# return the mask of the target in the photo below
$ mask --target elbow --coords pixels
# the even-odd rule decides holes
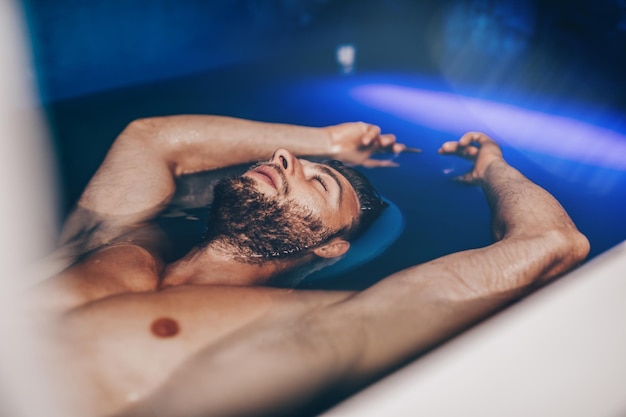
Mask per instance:
[[[589,241],[585,235],[578,231],[574,226],[565,230],[558,230],[547,234],[551,242],[552,252],[554,256],[553,269],[549,275],[560,275],[574,268],[582,263],[588,256],[590,249],[590,245]]]
[[[163,157],[171,153],[172,144],[165,140],[161,133],[168,124],[167,117],[152,117],[137,119],[129,123],[118,137],[115,145],[122,146],[127,149],[130,148],[138,148],[145,152],[152,152]]]
[[[587,257],[590,251],[590,243],[587,237],[583,234],[576,230],[575,243],[575,251],[577,258],[578,263],[582,263]]]
[[[163,117],[151,117],[147,118],[143,118],[137,119],[129,123],[125,128],[120,137],[130,138],[135,139],[142,139],[154,137],[154,134],[159,130],[159,126],[163,123],[162,121]]]
[[[586,236],[576,229],[574,227],[573,229],[564,234],[565,248],[566,256],[571,264],[575,266],[583,262],[588,256],[590,249],[590,243]]]

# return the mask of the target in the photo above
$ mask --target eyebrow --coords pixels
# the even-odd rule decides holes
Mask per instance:
[[[340,206],[342,201],[343,195],[343,187],[337,175],[330,168],[325,165],[318,165],[320,171],[334,179],[335,183],[336,182],[339,189],[339,200],[338,202]]]

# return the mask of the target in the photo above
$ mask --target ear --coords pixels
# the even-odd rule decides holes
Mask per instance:
[[[329,242],[321,246],[314,249],[313,252],[318,256],[324,258],[335,258],[344,255],[348,250],[350,246],[350,243],[343,239],[339,238],[334,238]]]

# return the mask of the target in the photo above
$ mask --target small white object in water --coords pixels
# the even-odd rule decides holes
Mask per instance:
[[[336,56],[337,62],[341,67],[342,72],[345,74],[353,73],[355,61],[356,55],[356,50],[355,45],[349,44],[338,45],[336,52]]]

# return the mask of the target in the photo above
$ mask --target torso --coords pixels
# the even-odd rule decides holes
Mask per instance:
[[[63,364],[62,372],[68,377],[68,388],[68,402],[81,401],[80,407],[91,415],[111,414],[121,410],[130,403],[144,398],[166,380],[176,368],[195,353],[225,339],[230,334],[265,321],[300,315],[317,308],[346,298],[350,294],[341,292],[301,291],[261,287],[181,286],[158,291],[158,267],[145,250],[125,244],[101,250],[66,271],[58,280],[61,288],[55,288],[53,281],[49,286],[53,294],[63,300],[63,305],[79,306],[58,314],[52,322],[50,341],[55,347],[56,360]]]

